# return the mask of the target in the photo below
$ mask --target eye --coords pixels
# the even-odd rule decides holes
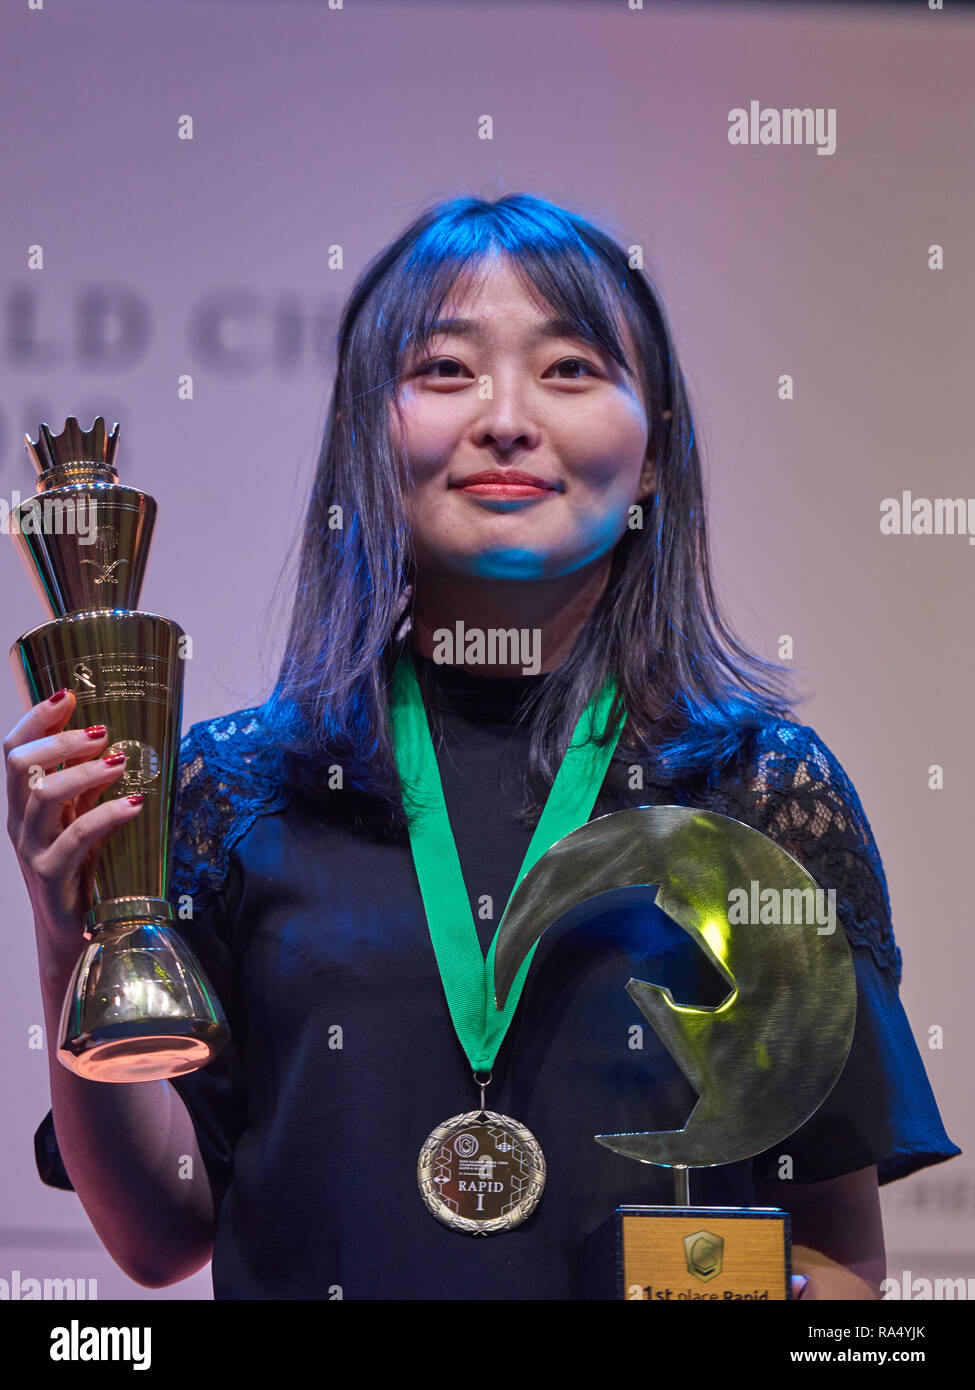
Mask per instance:
[[[416,369],[416,374],[444,380],[459,380],[459,374],[465,370],[460,363],[452,359],[441,358],[429,360]],[[440,374],[436,369],[442,367],[457,370],[444,375]]]
[[[596,375],[596,369],[584,359],[572,357],[564,359],[554,365],[551,370],[558,371],[563,368],[568,367],[573,367],[582,368],[585,373],[589,375]],[[561,379],[576,380],[582,379],[578,375]]]

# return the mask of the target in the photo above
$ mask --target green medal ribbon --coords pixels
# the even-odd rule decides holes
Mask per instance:
[[[428,720],[412,660],[404,650],[395,667],[390,689],[390,734],[407,810],[411,848],[434,951],[456,1033],[474,1071],[490,1070],[514,1015],[536,947],[530,952],[516,976],[503,1011],[495,1008],[493,978],[496,932],[487,956],[483,957],[446,806]],[[616,691],[616,680],[611,674],[578,720],[511,893],[550,846],[588,821],[626,720],[623,714],[614,737],[602,747],[593,742],[593,736],[605,728]]]

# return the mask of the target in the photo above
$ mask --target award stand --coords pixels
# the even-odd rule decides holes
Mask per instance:
[[[688,1170],[676,1168],[674,1207],[627,1205],[617,1209],[613,1224],[613,1245],[616,1257],[617,1296],[627,1300],[727,1300],[778,1301],[791,1299],[790,1219],[788,1212],[773,1208],[690,1207]]]
[[[694,1207],[689,1204],[689,1169],[741,1162],[765,1152],[798,1130],[821,1105],[843,1070],[852,1040],[856,1008],[856,984],[849,942],[833,911],[823,914],[824,893],[803,867],[768,836],[732,818],[687,807],[646,805],[596,818],[552,845],[516,887],[499,928],[494,963],[495,1005],[503,1007],[515,975],[544,931],[572,911],[574,923],[605,893],[656,887],[655,905],[688,933],[727,985],[727,996],[714,1008],[675,1003],[668,990],[647,981],[629,979],[627,992],[696,1091],[699,1098],[682,1130],[595,1135],[597,1142],[623,1156],[675,1170],[675,1206],[621,1206],[607,1222],[613,1240],[607,1296],[634,1300],[743,1299],[770,1301],[791,1298],[789,1213],[773,1208]],[[594,1234],[594,1263],[606,1268],[602,1229]]]

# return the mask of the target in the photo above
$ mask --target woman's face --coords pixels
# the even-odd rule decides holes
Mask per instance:
[[[457,282],[427,352],[407,358],[398,396],[400,420],[393,411],[394,439],[412,463],[414,486],[407,503],[418,568],[424,575],[449,573],[512,579],[546,579],[590,566],[610,553],[626,528],[629,507],[652,490],[655,474],[647,460],[648,420],[641,396],[613,360],[554,321],[554,311],[535,302],[507,260],[494,261],[476,290],[469,278]],[[632,339],[624,327],[624,349],[631,364],[636,363]],[[470,481],[485,472],[491,476],[479,485]]]

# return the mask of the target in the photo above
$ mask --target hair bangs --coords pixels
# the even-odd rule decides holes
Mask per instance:
[[[455,215],[429,226],[389,278],[398,283],[392,312],[387,320],[389,339],[396,344],[394,374],[401,375],[408,356],[426,351],[435,335],[435,326],[461,283],[465,281],[474,291],[497,260],[506,260],[522,280],[529,295],[571,326],[574,335],[606,353],[633,379],[639,375],[638,364],[628,359],[621,329],[624,321],[636,320],[635,306],[626,306],[628,286],[623,282],[613,279],[621,267],[612,266],[580,236],[571,219],[557,210],[514,205],[485,205],[471,200],[474,206],[458,208]]]

